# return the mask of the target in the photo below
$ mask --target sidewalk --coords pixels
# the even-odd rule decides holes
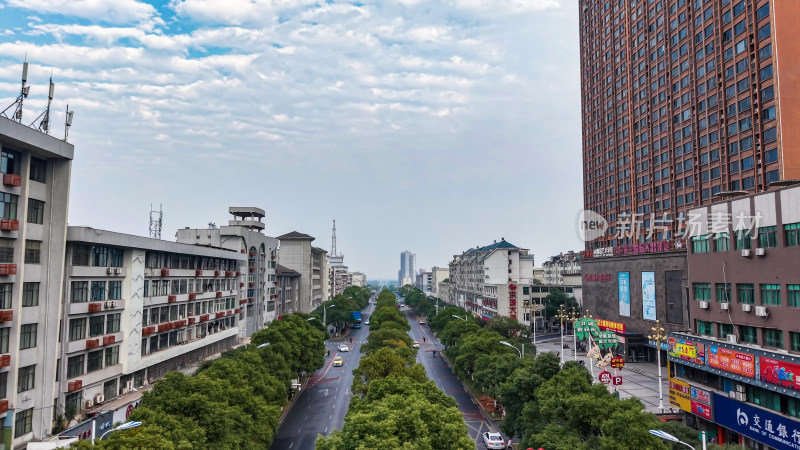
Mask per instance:
[[[626,363],[623,369],[616,371],[616,375],[621,376],[623,380],[622,385],[615,387],[622,398],[636,397],[644,403],[646,412],[659,413],[658,367],[656,363]],[[546,341],[536,341],[537,352],[563,353],[564,361],[576,360],[573,354],[573,344],[572,337],[565,336],[564,342],[569,344],[570,348],[562,350],[560,338]],[[670,411],[668,388],[668,375],[666,367],[662,367],[662,397],[665,413]],[[594,382],[599,384],[598,375],[603,370],[595,366],[591,369],[594,373]],[[583,360],[588,369],[591,361],[583,354],[578,354],[577,361]],[[613,375],[616,370],[608,368]],[[610,386],[612,392],[615,386]],[[678,408],[672,407],[675,412]]]

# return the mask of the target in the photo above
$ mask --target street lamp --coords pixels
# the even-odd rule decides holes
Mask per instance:
[[[265,343],[263,343],[257,346],[258,349],[266,347],[271,345],[271,343],[267,342]]]
[[[564,326],[564,321],[570,319],[571,315],[566,312],[563,304],[559,306],[558,313],[555,317],[560,320],[560,327],[561,347],[562,349],[560,353],[560,363],[562,367],[564,363],[564,357],[563,353],[564,349],[564,332],[563,334]]]
[[[137,427],[143,424],[142,422],[136,421],[129,421],[107,431],[102,435],[100,436],[99,440],[102,440],[105,436],[113,431],[119,430],[123,430]],[[94,445],[94,437],[91,438],[91,444]],[[93,426],[94,428],[94,421]]]
[[[661,342],[667,342],[667,337],[664,328],[660,326],[660,321],[656,319],[656,326],[651,328],[654,334],[648,336],[649,339],[655,342],[657,354],[658,368],[659,399],[659,411],[662,412],[664,407],[663,403],[662,370],[660,362],[660,352]]]
[[[524,343],[522,344],[522,348],[521,352],[520,349],[513,345],[505,341],[500,341],[499,343],[506,346],[513,348],[518,351],[520,358],[524,357]]]
[[[692,446],[687,443],[681,441],[674,436],[670,434],[660,430],[649,430],[650,433],[656,436],[665,440],[673,442],[682,444],[688,447],[693,450],[696,450]],[[703,442],[705,449],[705,438]],[[703,436],[705,436],[705,432],[703,432]]]
[[[574,359],[577,363],[577,340],[575,330],[575,324],[579,318],[579,314],[576,308],[574,306],[568,315],[569,316],[568,320],[573,323],[573,351]]]
[[[326,314],[327,309],[335,306],[337,305],[333,304],[328,306],[327,307],[323,305],[323,324],[326,328],[327,327]]]
[[[453,314],[452,313],[452,317],[459,319],[461,319],[465,321],[465,322],[467,321],[467,317],[466,316],[462,318],[463,317]]]

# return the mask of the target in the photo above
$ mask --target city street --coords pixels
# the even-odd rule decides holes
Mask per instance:
[[[318,434],[329,435],[334,429],[342,427],[351,397],[352,372],[359,364],[361,344],[365,342],[369,327],[365,326],[361,329],[352,329],[348,337],[341,339],[333,339],[326,341],[326,347],[331,351],[323,367],[314,373],[305,390],[301,392],[277,430],[271,449],[277,450],[298,449],[313,449]],[[342,356],[344,360],[343,367],[333,367],[332,361],[337,356]],[[350,352],[337,352],[337,346],[342,343],[348,344]],[[371,303],[363,313],[362,319],[366,320],[374,307]],[[352,345],[349,341],[352,336]]]
[[[411,327],[410,336],[421,345],[417,357],[417,361],[424,366],[428,377],[435,382],[440,389],[455,399],[467,425],[470,437],[476,440],[476,449],[486,449],[480,434],[489,431],[500,431],[487,420],[481,411],[480,407],[473,399],[451,369],[444,361],[439,354],[443,347],[436,337],[434,337],[428,325],[420,325],[411,312],[404,308]],[[437,356],[432,358],[432,352],[435,348]]]

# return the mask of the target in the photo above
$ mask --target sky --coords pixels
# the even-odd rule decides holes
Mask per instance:
[[[68,141],[75,145],[68,224],[147,236],[151,204],[164,209],[162,238],[173,240],[176,228],[228,224],[228,206],[257,206],[266,210],[266,233],[274,237],[294,230],[316,236],[315,245],[330,250],[332,219],[337,223],[337,246],[351,270],[365,272],[369,278],[396,278],[403,249],[417,253],[417,268],[445,267],[456,253],[503,238],[517,246],[530,249],[538,266],[550,255],[582,248],[574,224],[582,206],[580,92],[577,1],[569,0],[223,0],[0,0],[0,109],[13,102],[19,92],[22,61],[28,57],[30,94],[25,101],[23,123],[28,124],[46,107],[48,77],[56,83],[51,134],[62,139],[66,104],[75,114]]]

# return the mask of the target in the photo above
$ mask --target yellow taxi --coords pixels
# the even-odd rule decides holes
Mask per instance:
[[[333,366],[335,367],[339,367],[343,366],[343,358],[340,356],[336,356],[333,361]]]

